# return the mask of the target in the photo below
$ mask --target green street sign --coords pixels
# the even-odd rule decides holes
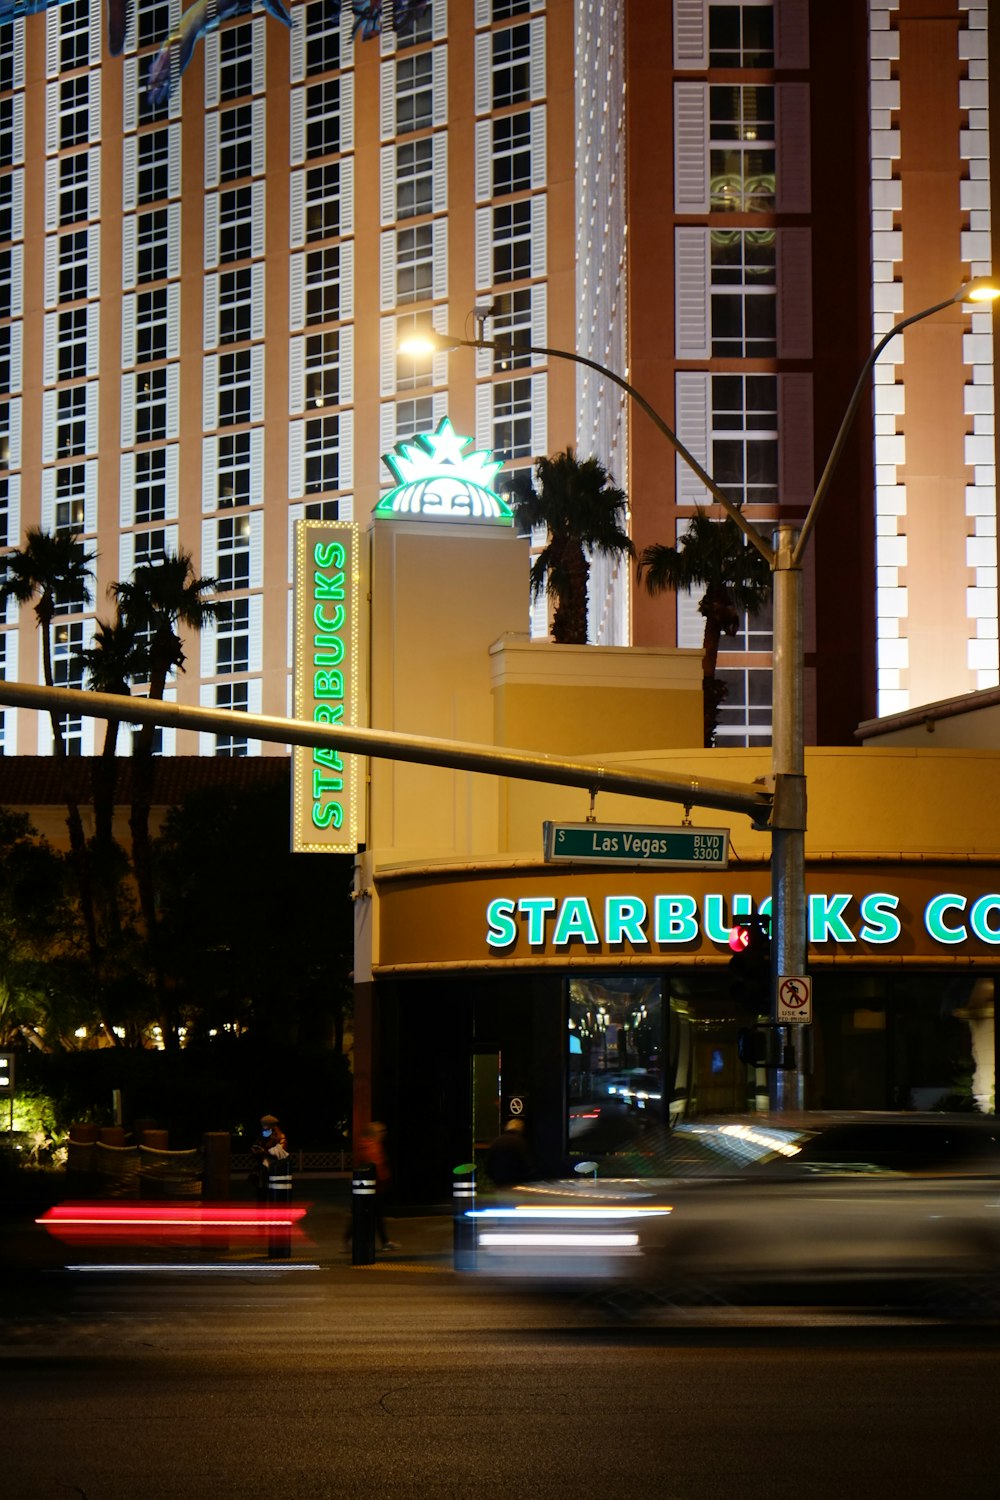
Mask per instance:
[[[654,868],[688,867],[727,868],[730,832],[726,829],[686,827],[622,826],[594,823],[566,823],[544,822],[543,827],[545,861]]]

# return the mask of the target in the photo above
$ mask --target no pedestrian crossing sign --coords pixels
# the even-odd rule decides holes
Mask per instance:
[[[796,1022],[807,1024],[812,1022],[812,976],[784,976],[778,978],[777,997],[777,1020],[781,1022]]]

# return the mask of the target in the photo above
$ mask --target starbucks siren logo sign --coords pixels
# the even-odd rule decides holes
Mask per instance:
[[[465,452],[473,439],[457,434],[446,416],[434,432],[398,442],[392,453],[383,455],[383,461],[399,483],[381,499],[375,510],[375,516],[396,518],[420,516],[433,521],[465,521],[508,526],[513,525],[513,511],[491,485],[502,464],[488,450]]]

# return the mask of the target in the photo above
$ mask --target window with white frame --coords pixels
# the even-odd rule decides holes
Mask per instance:
[[[340,453],[340,418],[336,415],[308,418],[304,424],[305,494],[315,494],[339,488]]]
[[[0,325],[0,394],[6,395],[11,393],[12,377],[13,373],[12,366],[13,354],[12,343],[14,335],[14,325],[10,324]]]
[[[88,230],[82,229],[62,234],[58,239],[58,279],[59,299],[61,303],[82,299],[87,296],[89,260]]]
[[[251,21],[245,21],[219,30],[219,98],[225,102],[251,93],[253,86],[253,27]]]
[[[215,707],[241,712],[249,712],[250,688],[247,681],[215,685]],[[216,755],[220,757],[243,757],[248,754],[250,740],[247,734],[235,730],[232,732],[219,734],[215,736]]]
[[[531,200],[525,199],[515,203],[499,205],[493,208],[493,279],[496,284],[531,276],[531,243],[532,237]]]
[[[217,504],[219,509],[233,508],[249,504],[251,499],[251,432],[244,431],[239,433],[221,434],[218,439],[216,470],[217,480]]]
[[[774,68],[774,20],[772,0],[745,0],[736,4],[708,4],[709,43],[709,65],[714,68],[747,68],[770,69]]]
[[[57,319],[57,375],[59,380],[69,380],[85,376],[87,371],[87,351],[88,311],[85,305],[58,313]]]
[[[84,666],[81,656],[84,643],[83,622],[62,620],[55,625],[52,634],[52,662],[53,684],[58,687],[82,688],[84,684]],[[65,715],[60,718],[62,733],[67,754],[73,756],[82,755],[83,717],[75,715]]]
[[[493,368],[496,372],[513,368],[522,368],[531,364],[532,357],[528,350],[532,342],[532,289],[526,288],[497,295],[493,300],[491,318],[491,338],[502,347],[493,350]]]
[[[712,354],[719,357],[740,358],[773,357],[776,353],[777,304],[776,299],[776,231],[772,228],[758,230],[714,229],[709,234],[710,255]]]
[[[331,238],[341,233],[341,162],[332,161],[307,169],[305,176],[305,237],[307,241]]]
[[[311,324],[337,320],[340,316],[341,284],[341,254],[339,245],[308,251],[305,257],[305,322]]]
[[[775,204],[775,92],[773,87],[734,84],[709,86],[709,137],[710,204],[712,209],[731,211],[773,211]]]
[[[17,538],[11,535],[13,529],[16,533],[16,528],[11,526],[11,481],[9,475],[0,475],[0,546],[15,545]],[[0,680],[3,679],[2,661],[0,661]],[[0,650],[2,650],[3,637],[0,633]]]
[[[735,503],[775,505],[777,501],[778,455],[778,377],[771,375],[714,374],[711,378],[711,434],[713,475],[723,492]]]
[[[84,383],[76,386],[60,389],[57,393],[56,418],[56,456],[60,458],[81,455],[86,452],[87,387]]]
[[[170,139],[168,127],[162,126],[142,133],[137,138],[136,183],[136,203],[146,204],[168,196],[169,186],[169,153]]]
[[[251,403],[252,359],[249,349],[220,354],[218,361],[217,397],[218,407],[217,426],[222,427],[239,425],[250,421]]]
[[[252,255],[253,235],[253,197],[252,188],[248,185],[219,192],[219,261],[226,262],[248,258]]]
[[[335,329],[308,335],[305,341],[304,363],[305,385],[305,402],[307,409],[337,405],[340,400],[340,333]]]
[[[139,283],[164,279],[168,276],[169,253],[169,214],[167,208],[157,208],[137,215],[136,224],[137,255],[136,260],[136,276]]]
[[[517,113],[497,118],[492,121],[492,191],[495,196],[502,196],[531,188],[531,111],[522,111]]]
[[[13,25],[6,25],[0,33],[0,90],[12,89],[15,85],[15,61],[16,33]]]
[[[492,106],[496,109],[530,100],[531,30],[529,24],[519,24],[492,32]]]
[[[134,487],[134,505],[136,521],[141,523],[165,519],[167,512],[167,451],[164,447],[136,451],[135,458]]]
[[[252,169],[253,135],[252,105],[248,103],[230,107],[219,112],[219,180],[225,182],[251,175]]]
[[[250,340],[252,327],[253,274],[249,266],[232,271],[221,273],[218,279],[218,343],[225,344]]]
[[[402,143],[396,147],[396,219],[402,219],[432,212],[433,206],[433,137],[426,137],[415,141]]]
[[[395,409],[395,437],[397,441],[408,439],[420,434],[431,432],[434,428],[434,404],[432,395],[397,401]]]
[[[84,143],[89,139],[90,120],[89,99],[89,74],[81,73],[61,80],[59,87],[59,143],[61,149]]]
[[[69,0],[60,6],[57,13],[59,25],[59,55],[60,73],[89,65],[91,20],[89,0]]]
[[[168,343],[167,308],[167,288],[159,288],[150,291],[140,292],[136,298],[135,331],[135,359],[137,364],[147,363],[166,358]]]
[[[528,465],[504,469],[494,478],[493,485],[496,492],[502,496],[512,508],[527,501],[533,491],[533,467]]]
[[[437,0],[431,0],[430,4],[425,5],[422,10],[411,7],[405,17],[401,14],[400,19],[402,25],[405,19],[404,30],[396,37],[400,48],[413,46],[433,40],[434,24],[434,11],[437,7]],[[404,8],[400,6],[401,13]]]
[[[167,532],[162,527],[134,532],[134,567],[152,566],[164,561],[167,555]]]
[[[12,166],[15,161],[15,131],[16,115],[20,102],[18,96],[9,95],[0,99],[0,167]]]
[[[395,323],[396,374],[395,387],[397,391],[415,390],[433,384],[433,354],[429,351],[418,353],[403,353],[401,347],[404,343],[424,338],[433,331],[430,311],[398,316]]]
[[[216,576],[219,592],[227,592],[248,589],[250,580],[251,523],[249,516],[245,515],[220,518],[217,523]]]
[[[305,9],[305,38],[306,72],[313,75],[339,68],[341,63],[341,42],[339,9],[324,0],[310,0]]]
[[[59,157],[58,217],[60,225],[67,225],[87,218],[89,197],[89,154],[85,151]]]
[[[531,0],[492,0],[491,19],[495,22],[506,20],[518,15],[528,13],[531,5]]]
[[[66,464],[58,467],[55,472],[54,529],[58,532],[82,532],[85,526],[86,476],[86,466],[82,464]]]
[[[530,376],[507,381],[498,381],[492,386],[493,406],[492,432],[493,438],[492,446],[496,457],[505,461],[520,457],[532,456],[532,384]]]
[[[9,401],[0,402],[0,469],[9,469],[11,461],[11,405]]]
[[[398,304],[430,299],[433,291],[433,227],[431,222],[396,231],[396,300]]]
[[[305,108],[306,156],[312,158],[329,155],[339,151],[341,140],[341,90],[339,77],[333,77],[310,85],[306,88]]]
[[[135,440],[137,444],[150,441],[161,440],[167,436],[167,388],[168,378],[166,366],[142,371],[136,378],[134,407],[135,427]]]
[[[335,499],[325,499],[318,501],[311,501],[304,506],[303,515],[306,520],[340,520],[340,501]]]
[[[398,58],[395,70],[395,105],[397,134],[403,134],[433,126],[433,54],[429,50]]]
[[[248,671],[250,660],[250,600],[244,597],[219,602],[215,623],[215,675],[229,675]]]
[[[137,43],[140,48],[154,45],[159,46],[165,36],[170,35],[171,25],[169,0],[147,0],[137,8]]]
[[[0,250],[0,317],[8,318],[12,316],[13,306],[13,274],[14,254],[11,249]]]
[[[0,174],[0,241],[8,241],[14,238],[15,185],[18,180],[20,174],[9,172]]]
[[[766,668],[720,668],[715,675],[727,691],[718,708],[718,724],[715,741],[717,746],[765,746],[771,743],[773,715],[772,704],[772,672]]]

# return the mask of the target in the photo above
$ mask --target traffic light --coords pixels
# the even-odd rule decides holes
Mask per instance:
[[[741,919],[730,931],[728,943],[734,954],[729,961],[730,995],[735,1003],[760,1011],[769,1012],[771,989],[771,952],[769,919],[758,915]]]

